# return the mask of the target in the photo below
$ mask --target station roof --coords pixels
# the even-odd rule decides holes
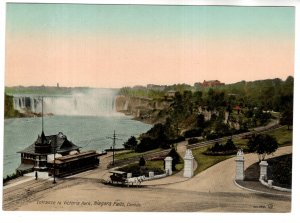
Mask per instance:
[[[18,166],[17,171],[24,171],[33,169],[34,165],[32,164],[27,164],[21,163],[19,167]]]
[[[43,134],[40,136],[38,136],[37,140],[32,144],[26,148],[18,152],[19,153],[24,153],[36,155],[38,155],[40,154],[35,152],[35,147],[36,143],[40,143],[43,141],[47,142],[45,143],[50,143],[51,147],[51,153],[48,154],[50,154],[54,153],[56,150],[56,153],[61,153],[68,152],[74,150],[78,150],[80,147],[74,144],[70,141],[67,138],[63,133],[59,132],[58,134],[54,135],[44,136]]]

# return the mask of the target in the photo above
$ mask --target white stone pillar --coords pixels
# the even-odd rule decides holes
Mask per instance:
[[[273,180],[268,180],[268,186],[271,187],[273,186]]]
[[[191,150],[187,148],[186,153],[184,157],[184,171],[183,176],[186,177],[190,178],[193,177],[194,171],[193,165],[194,163],[194,158]]]
[[[235,160],[236,164],[236,173],[235,180],[244,180],[244,154],[242,150],[239,150],[238,152]]]
[[[127,178],[132,178],[132,173],[127,173]]]
[[[149,172],[149,177],[150,179],[154,178],[154,172],[152,171]]]
[[[168,175],[172,175],[172,159],[173,161],[172,157],[169,157],[169,156],[165,158],[165,170],[167,174]]]
[[[268,165],[267,161],[261,161],[259,165],[260,165],[260,179],[267,180],[267,169]]]

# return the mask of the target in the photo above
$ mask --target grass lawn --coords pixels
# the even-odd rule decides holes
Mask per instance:
[[[160,148],[157,149],[148,151],[142,153],[138,153],[134,151],[122,152],[115,154],[115,159],[118,160],[130,158],[136,157],[140,157],[146,154],[150,154],[154,152],[157,152],[163,150]]]
[[[194,156],[198,164],[197,168],[194,173],[195,175],[212,166],[218,163],[236,155],[227,155],[221,156],[223,155],[215,156],[205,155],[203,154],[208,148],[212,146],[212,145],[207,146],[195,149],[192,150]],[[286,125],[278,129],[274,129],[264,133],[264,134],[268,134],[276,138],[277,141],[280,146],[292,145],[292,130],[288,130]],[[133,151],[124,152],[120,153],[115,156],[117,160],[135,157],[139,157],[143,155],[148,154],[155,152],[161,151],[161,148],[149,151],[142,153],[137,153]],[[146,161],[146,168],[153,169],[158,168],[163,170],[163,161]],[[248,139],[232,139],[237,147],[247,146]],[[176,165],[176,169],[177,169],[174,173],[178,172],[183,169],[184,163],[182,159],[180,163]],[[137,163],[125,166],[132,168],[139,168]],[[226,143],[226,139],[222,142],[220,144]],[[135,164],[138,167],[134,167]]]
[[[292,143],[292,137],[293,130],[290,129],[289,131],[287,128],[287,126],[283,126],[283,127],[278,129],[272,130],[266,133],[276,138],[277,142],[278,142],[279,146],[284,146],[293,144]]]
[[[208,146],[192,150],[193,155],[198,164],[198,165],[195,171],[194,172],[195,175],[212,166],[220,162],[229,158],[233,157],[235,155],[214,156],[204,155],[203,152],[205,152],[209,146]]]
[[[267,134],[272,136],[275,137],[280,147],[282,146],[291,145],[292,143],[292,130],[288,130],[287,127],[288,126],[283,126],[283,127],[276,129],[271,130],[267,132],[262,133],[265,134]],[[247,145],[248,140],[246,139],[238,138],[240,139],[233,139],[234,144],[238,147],[248,146]]]
[[[180,163],[176,164],[175,168],[177,169],[175,171],[171,171],[174,173],[172,174],[175,174],[181,171],[184,167],[184,161],[182,157],[180,157]]]

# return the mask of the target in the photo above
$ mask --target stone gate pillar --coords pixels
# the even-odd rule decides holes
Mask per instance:
[[[236,164],[236,173],[235,180],[244,180],[244,154],[242,150],[239,150],[238,152],[235,160]]]
[[[193,177],[194,171],[193,165],[194,163],[194,158],[191,150],[187,148],[186,153],[184,157],[184,171],[183,176],[186,177],[190,178]]]
[[[267,169],[268,165],[267,161],[261,161],[259,165],[260,165],[260,179],[267,180]]]
[[[165,170],[167,174],[168,175],[172,175],[172,159],[173,161],[172,157],[169,157],[169,156],[165,158]]]

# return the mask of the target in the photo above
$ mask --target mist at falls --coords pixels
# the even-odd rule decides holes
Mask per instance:
[[[44,104],[44,114],[48,114],[51,113],[55,115],[82,116],[111,116],[119,114],[115,110],[115,98],[118,91],[114,89],[89,89],[87,90],[75,90],[72,94],[64,95],[43,96]],[[30,111],[36,113],[42,113],[42,100],[41,95],[14,95],[14,108],[21,112]]]

